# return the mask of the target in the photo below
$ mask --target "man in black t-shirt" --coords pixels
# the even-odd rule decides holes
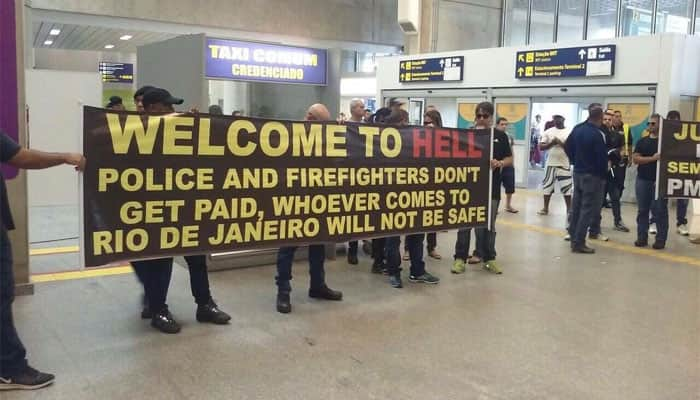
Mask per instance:
[[[52,384],[55,378],[52,374],[43,373],[32,368],[28,364],[26,358],[26,351],[15,328],[12,313],[12,305],[14,298],[14,280],[12,251],[7,232],[14,229],[14,223],[11,216],[4,178],[0,172],[0,390],[25,389],[38,389]],[[63,164],[75,165],[76,170],[82,171],[85,164],[83,156],[79,154],[63,153],[49,153],[23,148],[16,143],[7,135],[0,130],[0,166],[4,163],[23,169],[44,169]]]
[[[657,234],[653,248],[659,250],[664,248],[666,243],[669,225],[668,208],[668,201],[664,198],[656,198],[656,185],[657,163],[660,158],[658,150],[658,133],[660,118],[659,114],[653,114],[648,124],[649,136],[640,139],[634,149],[633,160],[638,166],[636,185],[636,195],[638,207],[637,224],[637,239],[634,246],[643,247],[648,246],[649,213],[651,213],[657,224]]]
[[[491,160],[492,178],[491,228],[477,228],[475,232],[477,251],[483,260],[485,270],[501,275],[502,271],[496,260],[495,240],[496,236],[495,223],[501,195],[502,169],[513,165],[512,152],[508,135],[502,131],[494,128],[493,143],[493,159]],[[469,236],[472,229],[461,229],[458,233],[458,238],[455,247],[455,259],[452,269],[452,273],[463,273],[467,269],[465,264],[469,248]],[[493,127],[494,105],[488,101],[478,104],[475,111],[476,123],[475,129],[487,129]]]

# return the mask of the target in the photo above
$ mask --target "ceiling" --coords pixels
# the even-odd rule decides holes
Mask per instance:
[[[43,21],[37,21],[32,24],[33,32],[33,48],[50,48],[80,50],[127,52],[135,52],[138,46],[173,38],[175,34],[156,32],[139,31],[93,26],[66,24]],[[60,29],[60,34],[56,36],[49,35],[52,29]],[[122,35],[132,35],[130,40],[119,40]],[[115,45],[113,49],[104,49],[107,44]],[[49,45],[43,44],[47,40],[53,40],[53,44]]]

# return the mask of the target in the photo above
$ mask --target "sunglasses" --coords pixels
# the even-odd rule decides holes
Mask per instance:
[[[658,123],[654,122],[649,122],[648,125],[653,126],[654,126]]]
[[[488,114],[476,114],[476,119],[486,119],[490,118],[490,115]]]

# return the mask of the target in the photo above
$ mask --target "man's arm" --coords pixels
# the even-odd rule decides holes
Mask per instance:
[[[85,159],[82,155],[73,153],[49,153],[30,149],[22,148],[17,154],[8,161],[9,164],[21,169],[44,169],[63,164],[74,165],[76,170],[83,171],[85,164]]]

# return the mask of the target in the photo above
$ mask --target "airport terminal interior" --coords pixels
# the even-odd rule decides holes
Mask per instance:
[[[0,400],[47,399],[487,399],[626,399],[671,400],[700,399],[700,135],[700,46],[700,0],[279,0],[229,1],[0,0],[0,174]],[[354,227],[315,241],[306,226],[315,220],[332,232],[328,209],[296,218],[307,237],[267,239],[272,228],[257,236],[254,221],[270,210],[284,223],[278,200],[288,194],[360,197],[373,190],[384,208],[398,191],[413,199],[433,192],[466,191],[468,218],[425,222],[433,203],[399,202],[392,210],[340,209]],[[451,166],[490,171],[460,182],[346,184],[333,188],[293,187],[289,170],[319,169],[327,186],[335,180],[337,166],[435,171]],[[254,202],[261,211],[231,205],[226,223],[241,227],[240,240],[229,246],[202,243],[186,247],[187,223],[209,232],[219,222],[191,216],[213,210],[195,196]],[[201,190],[207,177],[181,178],[191,168],[211,168],[217,176],[253,167],[286,173],[287,185]],[[128,235],[163,216],[162,205],[186,197],[173,229],[178,239],[143,242]],[[180,180],[173,192],[127,188],[138,183],[117,174],[128,167],[169,171]],[[423,220],[406,225],[383,218],[421,211]],[[422,160],[417,137],[435,132],[434,159],[428,143]],[[389,155],[389,149],[413,139],[412,150]],[[347,141],[350,157],[339,161],[336,149]],[[315,149],[324,156],[298,158],[298,144],[305,155]],[[368,229],[372,217],[388,230]],[[125,228],[125,251],[115,244]],[[251,150],[258,130],[261,152]]]

